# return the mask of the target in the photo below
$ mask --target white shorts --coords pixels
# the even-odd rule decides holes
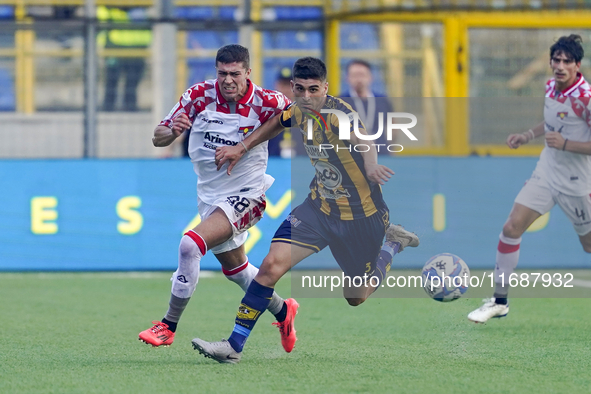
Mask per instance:
[[[525,184],[516,198],[515,202],[525,206],[543,215],[548,212],[557,203],[570,220],[575,230],[580,237],[591,232],[591,195],[579,196],[571,196],[561,193],[550,185],[538,172],[534,171],[531,177]]]
[[[261,196],[254,198],[250,196],[238,195],[221,198],[217,200],[212,204],[208,204],[200,200],[198,202],[198,210],[202,221],[209,216],[218,208],[223,210],[232,226],[233,232],[233,236],[225,242],[215,247],[209,249],[213,254],[218,254],[236,249],[245,243],[248,236],[247,230],[256,224],[262,217],[266,207],[266,198],[264,193]]]

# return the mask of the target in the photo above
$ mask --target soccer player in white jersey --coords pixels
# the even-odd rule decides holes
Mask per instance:
[[[509,135],[506,142],[511,149],[515,149],[535,138],[544,135],[546,145],[542,152],[534,172],[516,198],[512,209],[500,235],[496,259],[495,276],[495,289],[493,298],[486,300],[485,304],[468,315],[468,319],[477,323],[484,323],[494,317],[504,317],[509,313],[508,294],[508,278],[517,266],[522,235],[537,218],[546,213],[557,203],[571,221],[585,252],[591,254],[591,88],[579,70],[584,53],[580,35],[561,36],[550,48],[550,64],[554,77],[547,82],[545,96],[544,121],[524,133]]]
[[[153,346],[171,345],[173,341],[178,322],[197,285],[201,259],[208,249],[212,251],[221,264],[223,272],[228,279],[236,283],[245,291],[259,270],[249,263],[243,246],[247,237],[247,230],[258,222],[263,215],[266,205],[265,192],[275,180],[266,173],[268,154],[266,145],[260,145],[248,151],[245,165],[237,169],[230,178],[216,169],[215,158],[216,147],[238,145],[257,127],[289,106],[290,100],[279,92],[263,89],[248,79],[250,73],[248,49],[239,45],[228,45],[219,49],[216,56],[217,79],[205,81],[191,86],[182,96],[179,101],[154,131],[153,144],[158,147],[168,146],[187,129],[190,133],[189,152],[197,177],[198,209],[202,222],[182,237],[179,248],[178,268],[173,275],[169,307],[162,321],[153,321],[153,327],[139,333],[139,339]],[[289,308],[297,308],[297,301],[285,303],[275,292],[267,309],[276,316],[281,333],[288,330],[281,330]]]

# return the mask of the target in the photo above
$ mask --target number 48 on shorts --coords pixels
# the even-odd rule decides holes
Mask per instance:
[[[235,233],[241,233],[247,230],[258,222],[262,217],[266,207],[266,198],[264,194],[258,198],[254,198],[242,196],[228,196],[225,203],[232,208],[231,215],[227,207],[224,210],[233,224]]]

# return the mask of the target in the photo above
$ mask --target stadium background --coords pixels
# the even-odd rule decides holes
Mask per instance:
[[[374,88],[392,97],[397,111],[413,112],[420,120],[417,143],[406,144],[403,153],[379,159],[398,173],[385,189],[393,221],[402,223],[422,236],[421,248],[396,258],[400,267],[416,268],[437,252],[453,252],[463,257],[472,268],[491,268],[499,232],[516,194],[533,169],[542,141],[511,151],[503,145],[508,133],[526,130],[541,119],[543,84],[549,76],[548,48],[559,35],[580,33],[588,50],[591,37],[590,1],[501,0],[425,1],[369,0],[363,1],[167,0],[0,0],[0,271],[52,270],[174,270],[179,239],[184,229],[196,223],[196,178],[179,145],[170,150],[151,147],[152,129],[189,85],[215,76],[214,57],[219,46],[238,42],[250,48],[254,82],[271,89],[279,72],[300,56],[319,56],[327,62],[331,95],[345,91],[345,65],[353,58],[364,58],[374,66]],[[305,187],[314,172],[303,157],[292,161],[272,156],[268,170],[278,180],[268,193],[270,205],[264,220],[251,231],[248,252],[252,262],[258,265],[267,250],[272,233],[289,210],[291,191],[296,204],[305,196]],[[585,255],[568,220],[556,208],[533,227],[524,244],[520,267],[585,267],[589,258]],[[126,111],[120,98],[112,112],[103,110],[107,62],[109,58],[143,58],[147,67],[138,86],[138,110]],[[108,48],[96,43],[101,33],[111,30],[152,31],[152,44],[146,48]],[[107,22],[95,19],[97,6],[127,7],[129,21]],[[334,268],[332,258],[324,253],[306,261],[302,268]],[[204,269],[220,269],[210,255],[203,262]],[[584,59],[581,72],[589,74],[590,60]]]

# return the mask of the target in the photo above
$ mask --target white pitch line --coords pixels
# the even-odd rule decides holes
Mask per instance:
[[[40,279],[59,279],[70,278],[74,276],[78,279],[143,279],[166,278],[170,278],[173,272],[168,273],[162,272],[151,272],[132,271],[128,272],[74,272],[51,272],[29,273],[0,273],[0,279],[7,278],[14,278],[21,279],[30,276]],[[213,278],[221,275],[221,273],[216,271],[201,271],[199,275],[200,279],[205,278]]]
[[[591,288],[591,281],[587,280],[574,279],[571,281],[574,286],[581,287]]]

